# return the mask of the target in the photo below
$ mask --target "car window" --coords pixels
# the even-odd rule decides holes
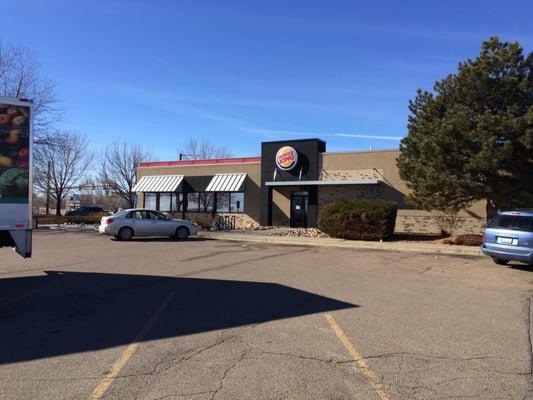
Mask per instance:
[[[163,215],[159,213],[152,211],[147,212],[149,213],[151,218],[157,220],[167,220],[167,218]]]
[[[139,219],[140,219],[140,213],[139,215],[137,211],[132,211],[127,214],[126,218]]]
[[[489,228],[496,228],[522,231],[533,232],[533,217],[526,216],[520,215],[497,215],[489,224]]]
[[[148,211],[144,210],[137,210],[129,213],[126,218],[143,219],[151,219],[150,214]]]

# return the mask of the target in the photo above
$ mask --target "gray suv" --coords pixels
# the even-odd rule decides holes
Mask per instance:
[[[489,222],[484,232],[483,243],[481,249],[484,254],[490,256],[496,264],[504,265],[511,261],[518,261],[533,264],[533,210],[522,210],[520,211],[511,211],[501,212]]]

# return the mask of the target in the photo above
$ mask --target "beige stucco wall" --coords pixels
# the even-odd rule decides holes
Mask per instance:
[[[340,189],[319,189],[319,204],[324,203],[326,198],[335,199],[351,196],[351,198],[375,198],[376,192],[380,192],[382,198],[394,200],[399,206],[396,228],[396,232],[429,233],[440,233],[439,222],[440,213],[418,210],[406,203],[404,197],[410,191],[405,181],[400,178],[398,169],[396,165],[396,160],[400,153],[398,149],[387,151],[338,152],[322,153],[319,158],[323,179],[377,179],[382,181],[381,187],[373,190],[361,188],[359,190],[355,188],[344,191]],[[479,233],[485,221],[485,207],[483,202],[476,202],[469,208],[460,212],[459,233]]]
[[[376,199],[383,198],[383,184],[370,184],[368,185],[341,185],[319,186],[318,191],[318,205],[319,209],[327,204],[337,200],[348,199]]]
[[[229,214],[236,216],[238,227],[246,227],[259,226],[260,204],[260,163],[255,162],[253,163],[221,164],[154,167],[142,167],[138,168],[138,180],[144,176],[161,175],[207,176],[209,176],[219,173],[246,173],[247,177],[245,181],[245,212],[242,214]],[[196,213],[187,213],[187,218],[198,222],[207,223],[208,218],[212,218],[212,214]],[[143,205],[143,196],[140,192],[138,205]],[[220,215],[226,215],[226,213],[220,213]]]
[[[296,191],[295,187],[278,187],[272,189],[272,224],[275,226],[288,226],[290,223],[290,200],[291,192]]]

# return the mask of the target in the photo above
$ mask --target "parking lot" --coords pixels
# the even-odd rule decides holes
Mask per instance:
[[[164,239],[147,239],[121,243],[93,233],[50,232],[34,234],[34,258],[26,261],[7,249],[0,249],[0,399],[438,399],[442,398],[525,399],[532,397],[531,300],[533,293],[533,269],[521,265],[496,266],[487,258],[269,245],[203,240],[175,241]]]

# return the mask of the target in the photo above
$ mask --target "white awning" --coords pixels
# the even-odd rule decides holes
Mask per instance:
[[[142,177],[132,189],[133,192],[175,192],[183,179],[183,175],[162,175],[158,176],[146,176]]]
[[[247,175],[246,173],[231,173],[229,174],[216,174],[211,180],[209,184],[206,189],[206,191],[211,192],[236,192],[241,190],[241,187],[244,182]]]

